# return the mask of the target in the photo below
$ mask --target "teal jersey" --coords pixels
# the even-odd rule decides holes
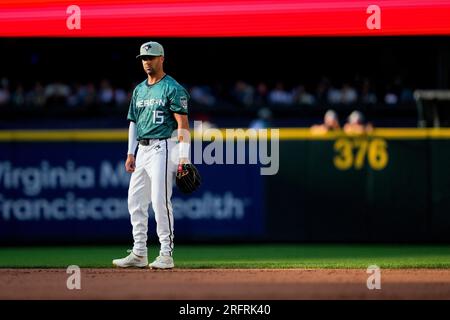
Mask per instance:
[[[143,139],[166,138],[171,137],[174,130],[178,129],[178,124],[174,117],[173,113],[188,114],[188,101],[190,97],[187,91],[174,79],[167,74],[159,81],[152,85],[148,84],[147,79],[138,85],[134,89],[128,113],[128,120],[135,122],[137,130],[137,140]]]

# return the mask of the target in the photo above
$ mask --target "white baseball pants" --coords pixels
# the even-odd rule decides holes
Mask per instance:
[[[171,200],[173,185],[178,164],[171,161],[170,154],[175,142],[169,139],[161,140],[151,140],[150,145],[146,146],[140,145],[138,151],[136,158],[136,167],[131,176],[128,194],[128,207],[131,218],[134,242],[133,251],[136,255],[143,256],[147,256],[148,209],[151,202],[155,216],[157,231],[160,243],[160,255],[172,255],[174,233],[173,216]]]

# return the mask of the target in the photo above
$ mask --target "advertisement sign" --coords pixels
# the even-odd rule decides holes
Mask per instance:
[[[131,227],[127,204],[127,196],[130,174],[125,171],[124,164],[126,152],[124,142],[22,142],[18,143],[1,143],[0,154],[0,241],[16,242],[41,241],[109,241],[131,239]],[[183,195],[174,187],[172,201],[175,223],[175,236],[179,239],[212,239],[232,237],[250,238],[263,232],[262,187],[259,165],[213,165],[199,164],[198,168],[201,173],[203,181],[201,188],[191,195]],[[156,228],[152,209],[150,209],[149,224],[149,238],[154,235]]]

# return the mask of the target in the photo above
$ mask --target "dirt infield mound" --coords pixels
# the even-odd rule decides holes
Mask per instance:
[[[361,269],[179,269],[162,271],[146,269],[87,269],[81,269],[81,290],[68,290],[66,284],[69,276],[64,269],[0,269],[0,299],[145,299],[173,300],[196,299],[203,300],[210,299],[289,300],[312,299],[450,299],[450,270],[432,269],[408,269],[402,270],[382,269],[381,274],[381,290],[369,290],[366,285],[367,279],[370,275]]]

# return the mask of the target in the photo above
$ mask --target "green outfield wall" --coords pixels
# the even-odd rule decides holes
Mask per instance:
[[[282,240],[323,241],[450,241],[450,130],[412,129],[379,129],[369,135],[349,136],[341,133],[322,135],[313,135],[307,130],[292,130],[281,134],[280,149],[280,169],[277,175],[267,177],[266,187],[269,234],[279,235]]]

